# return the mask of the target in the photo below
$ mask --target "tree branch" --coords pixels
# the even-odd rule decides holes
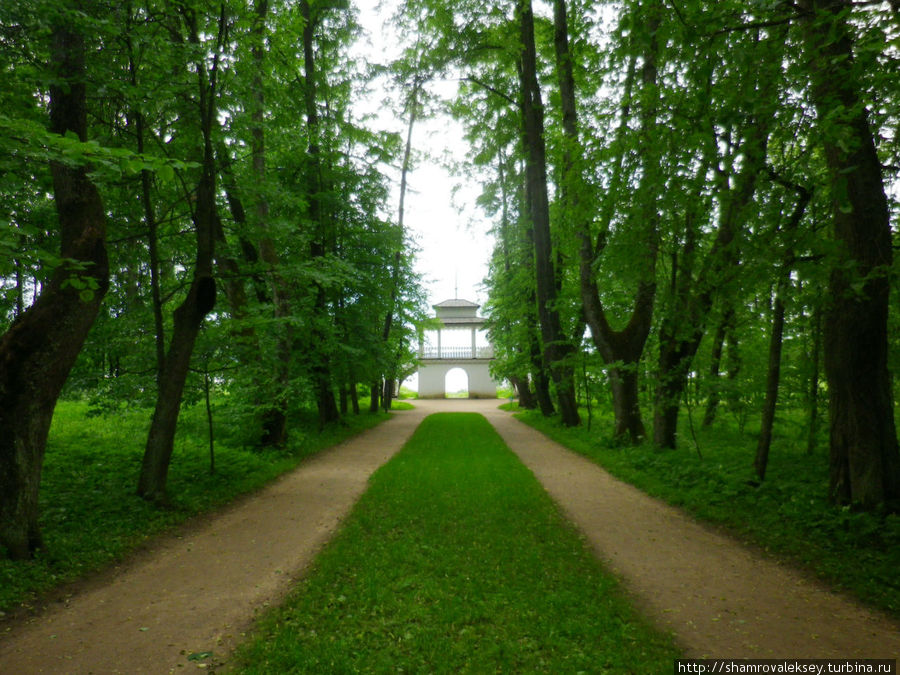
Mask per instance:
[[[472,76],[465,76],[467,77],[460,78],[459,81],[468,81],[480,86],[510,103],[519,108],[519,102],[488,84]]]

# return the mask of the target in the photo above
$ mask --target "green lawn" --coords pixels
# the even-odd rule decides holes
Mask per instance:
[[[521,412],[518,417],[573,450],[587,456],[618,477],[704,520],[724,527],[746,541],[798,564],[833,586],[849,591],[865,602],[900,617],[900,515],[888,513],[866,513],[830,505],[827,500],[828,470],[827,439],[813,455],[805,452],[805,425],[792,419],[789,411],[778,422],[765,483],[757,485],[752,467],[759,429],[748,426],[744,433],[726,416],[710,429],[694,428],[701,453],[696,451],[687,420],[683,420],[678,451],[661,451],[648,444],[637,447],[620,446],[610,441],[611,420],[601,417],[590,432],[586,428],[564,429],[555,418],[545,419],[538,412]]]
[[[239,495],[250,492],[297,465],[305,457],[387,419],[384,414],[349,416],[344,422],[319,432],[314,416],[295,415],[288,448],[270,452],[242,446],[230,440],[224,411],[215,453],[215,474],[210,474],[205,412],[201,406],[186,409],[181,416],[168,482],[171,502],[167,508],[159,508],[136,497],[135,490],[151,413],[146,410],[121,410],[107,416],[89,416],[87,402],[62,401],[57,406],[50,434],[42,478],[40,498],[42,528],[45,546],[33,561],[13,562],[0,558],[0,614],[31,604],[39,594],[115,561],[149,537],[200,513],[224,504]]]
[[[403,450],[373,476],[370,486],[333,542],[319,555],[312,570],[286,604],[264,617],[252,640],[239,651],[237,669],[244,673],[435,672],[654,673],[669,672],[678,653],[668,638],[653,631],[632,611],[615,582],[602,568],[529,471],[517,459],[482,416],[473,414],[435,414],[426,419]]]

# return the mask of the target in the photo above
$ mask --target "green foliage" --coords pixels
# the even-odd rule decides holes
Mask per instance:
[[[702,457],[691,450],[691,433],[686,422],[680,426],[686,448],[677,452],[662,452],[650,446],[619,447],[605,440],[603,432],[568,429],[526,410],[518,417],[571,449],[590,458],[619,478],[712,524],[723,526],[737,537],[774,554],[788,559],[837,587],[851,592],[867,603],[900,617],[900,586],[894,573],[900,563],[900,519],[896,514],[856,512],[827,503],[828,466],[821,453],[806,454],[803,424],[796,420],[796,413],[786,414],[778,423],[783,432],[774,438],[766,481],[758,485],[752,467],[756,441],[756,429],[739,430],[735,422],[721,423],[711,429],[695,429]]]
[[[263,619],[252,641],[239,652],[239,673],[293,672],[297,673],[413,671],[435,670],[458,672],[665,672],[677,653],[669,641],[651,630],[632,613],[614,579],[602,570],[571,525],[567,524],[531,473],[511,453],[482,416],[468,414],[440,414],[427,417],[403,450],[373,476],[371,485],[333,542],[319,555],[312,570],[286,605]]]
[[[161,510],[136,496],[134,488],[150,411],[138,408],[91,416],[87,402],[65,401],[58,404],[47,450],[41,490],[42,525],[45,545],[33,562],[0,561],[0,611],[11,612],[22,606],[32,606],[42,593],[119,560],[154,535],[260,487],[277,476],[296,466],[303,458],[384,420],[384,415],[359,415],[319,433],[314,413],[298,411],[292,419],[293,436],[289,447],[274,451],[260,451],[258,447],[242,445],[242,430],[234,424],[226,404],[216,412],[215,474],[210,474],[207,422],[202,404],[185,411],[177,436],[170,480],[172,498],[166,509]]]

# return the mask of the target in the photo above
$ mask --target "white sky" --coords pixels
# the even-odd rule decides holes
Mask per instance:
[[[493,245],[493,238],[487,233],[490,225],[474,202],[480,191],[479,186],[453,175],[443,166],[440,159],[448,155],[455,160],[464,160],[467,150],[462,128],[446,115],[418,121],[413,130],[413,150],[421,155],[409,177],[405,211],[405,226],[418,243],[420,250],[417,256],[416,270],[422,274],[430,305],[456,297],[484,304],[487,294],[482,285]],[[358,46],[374,60],[385,62],[393,56],[388,44],[391,40],[382,18],[389,16],[396,4],[395,0],[378,3],[373,0],[360,0],[357,4],[362,25],[367,29],[372,46]],[[378,123],[383,129],[396,132],[405,138],[407,120],[395,117],[395,111],[386,110],[381,102],[386,92],[374,91],[375,100],[366,106],[370,110],[383,110],[385,114],[379,116]],[[432,83],[431,90],[450,96],[455,91],[456,83]],[[399,170],[393,178],[395,189],[392,217],[396,218],[399,196]],[[422,158],[421,153],[428,153],[433,159]],[[387,9],[378,10],[374,4],[384,5]]]

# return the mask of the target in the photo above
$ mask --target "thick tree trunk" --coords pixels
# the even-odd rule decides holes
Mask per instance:
[[[380,381],[370,384],[370,402],[369,413],[377,413],[379,409],[380,396],[382,387]]]
[[[101,304],[108,285],[108,263],[105,245],[105,216],[100,194],[89,179],[86,168],[53,163],[51,167],[55,202],[61,236],[61,257],[84,266],[80,269],[66,264],[59,266],[32,306],[21,314],[0,340],[0,552],[14,559],[28,559],[42,543],[38,519],[38,494],[47,437],[56,402]],[[69,26],[57,25],[52,30],[52,54],[57,76],[50,88],[51,131],[60,134],[73,131],[83,141],[87,138],[84,39]]]
[[[253,376],[255,405],[261,412],[261,434],[260,441],[263,446],[282,447],[287,439],[287,405],[285,393],[288,387],[288,371],[290,360],[290,345],[285,335],[286,328],[282,325],[276,326],[275,351],[274,358],[267,358],[253,325],[246,325],[236,334],[252,357],[260,361],[265,377]],[[274,306],[274,317],[285,319],[289,312],[282,281],[277,269],[278,259],[268,235],[261,236],[259,248],[247,237],[248,222],[247,213],[232,171],[230,157],[224,143],[219,143],[216,155],[224,185],[224,190],[233,222],[238,229],[242,260],[255,268],[261,259],[268,267],[268,281],[256,272],[252,275],[254,294],[259,303]],[[232,316],[239,320],[247,316],[247,297],[241,275],[239,262],[232,258],[217,255],[216,264],[225,280],[225,290]],[[265,233],[268,206],[256,204],[256,230]],[[217,252],[226,242],[224,229],[219,222],[216,229]],[[254,156],[254,176],[261,185],[263,178],[257,174],[255,136],[251,143],[251,152]],[[266,199],[258,197],[264,204]]]
[[[520,69],[520,80],[522,100],[523,140],[526,157],[526,179],[529,184],[528,209],[534,235],[538,310],[546,364],[554,383],[563,425],[576,427],[580,422],[575,395],[574,367],[566,361],[572,350],[562,331],[559,313],[556,307],[556,274],[554,268],[547,184],[543,108],[536,70],[536,54],[534,36],[534,20],[530,0],[519,0],[517,10],[520,26],[522,45]]]
[[[803,24],[807,63],[811,70],[812,96],[818,112],[820,134],[831,179],[834,238],[840,246],[839,259],[834,262],[830,283],[830,302],[825,321],[824,341],[825,367],[830,392],[830,497],[834,502],[871,508],[900,500],[900,466],[888,361],[887,325],[892,257],[891,229],[882,173],[866,108],[860,98],[861,89],[853,56],[853,37],[845,16],[851,4],[848,0],[803,0],[799,5],[808,12]]]
[[[550,379],[543,365],[542,359],[537,366],[534,374],[535,380],[535,396],[537,400],[539,408],[543,416],[549,417],[555,414],[555,408],[550,391]]]
[[[627,438],[633,443],[638,443],[645,438],[646,433],[639,406],[639,388],[637,362],[625,367],[614,367],[609,370],[614,416],[614,437],[619,438]]]
[[[568,42],[567,13],[565,0],[554,0],[555,45],[563,121],[567,144],[564,160],[563,198],[574,229],[580,239],[579,273],[580,291],[585,320],[596,348],[608,366],[613,404],[615,437],[627,437],[633,444],[642,441],[646,434],[640,410],[638,377],[640,360],[651,328],[656,287],[655,280],[658,228],[656,183],[658,168],[650,150],[653,146],[657,119],[657,97],[649,93],[641,112],[641,134],[648,142],[644,144],[645,172],[639,192],[644,195],[642,220],[649,254],[645,280],[639,283],[630,319],[622,330],[614,330],[608,320],[600,296],[594,269],[605,242],[605,233],[609,230],[613,210],[606,208],[601,226],[600,241],[595,246],[590,230],[594,214],[584,213],[578,197],[580,178],[573,149],[580,148],[577,129],[575,88]],[[658,47],[656,33],[660,23],[658,5],[654,4],[647,23],[648,43],[643,51],[644,63],[641,73],[642,82],[647,90],[655,90],[657,83],[657,63]],[[634,70],[632,61],[626,80],[626,98],[630,97]],[[621,157],[614,168],[613,184],[619,184],[621,170]],[[623,114],[618,134],[624,133],[627,115]],[[631,104],[626,100],[625,109]]]
[[[527,379],[511,375],[509,379],[516,392],[519,400],[519,406],[524,409],[532,410],[537,408],[537,401],[535,396],[530,389],[530,385]]]
[[[700,235],[698,224],[687,224],[692,239],[684,248],[679,266],[673,265],[672,293],[660,333],[660,355],[653,440],[661,447],[673,447],[678,408],[686,385],[685,379],[704,333],[717,289],[732,274],[739,261],[740,234],[748,209],[752,206],[760,172],[765,170],[769,137],[779,80],[782,76],[783,35],[776,31],[761,40],[758,33],[754,41],[760,62],[747,93],[747,108],[740,125],[730,129],[733,139],[740,139],[734,148],[730,169],[722,169],[718,151],[718,138],[714,137],[707,144],[698,178],[702,186],[709,167],[717,173],[718,225],[712,245],[704,257],[696,276],[693,250]],[[739,154],[740,162],[733,161]]]

